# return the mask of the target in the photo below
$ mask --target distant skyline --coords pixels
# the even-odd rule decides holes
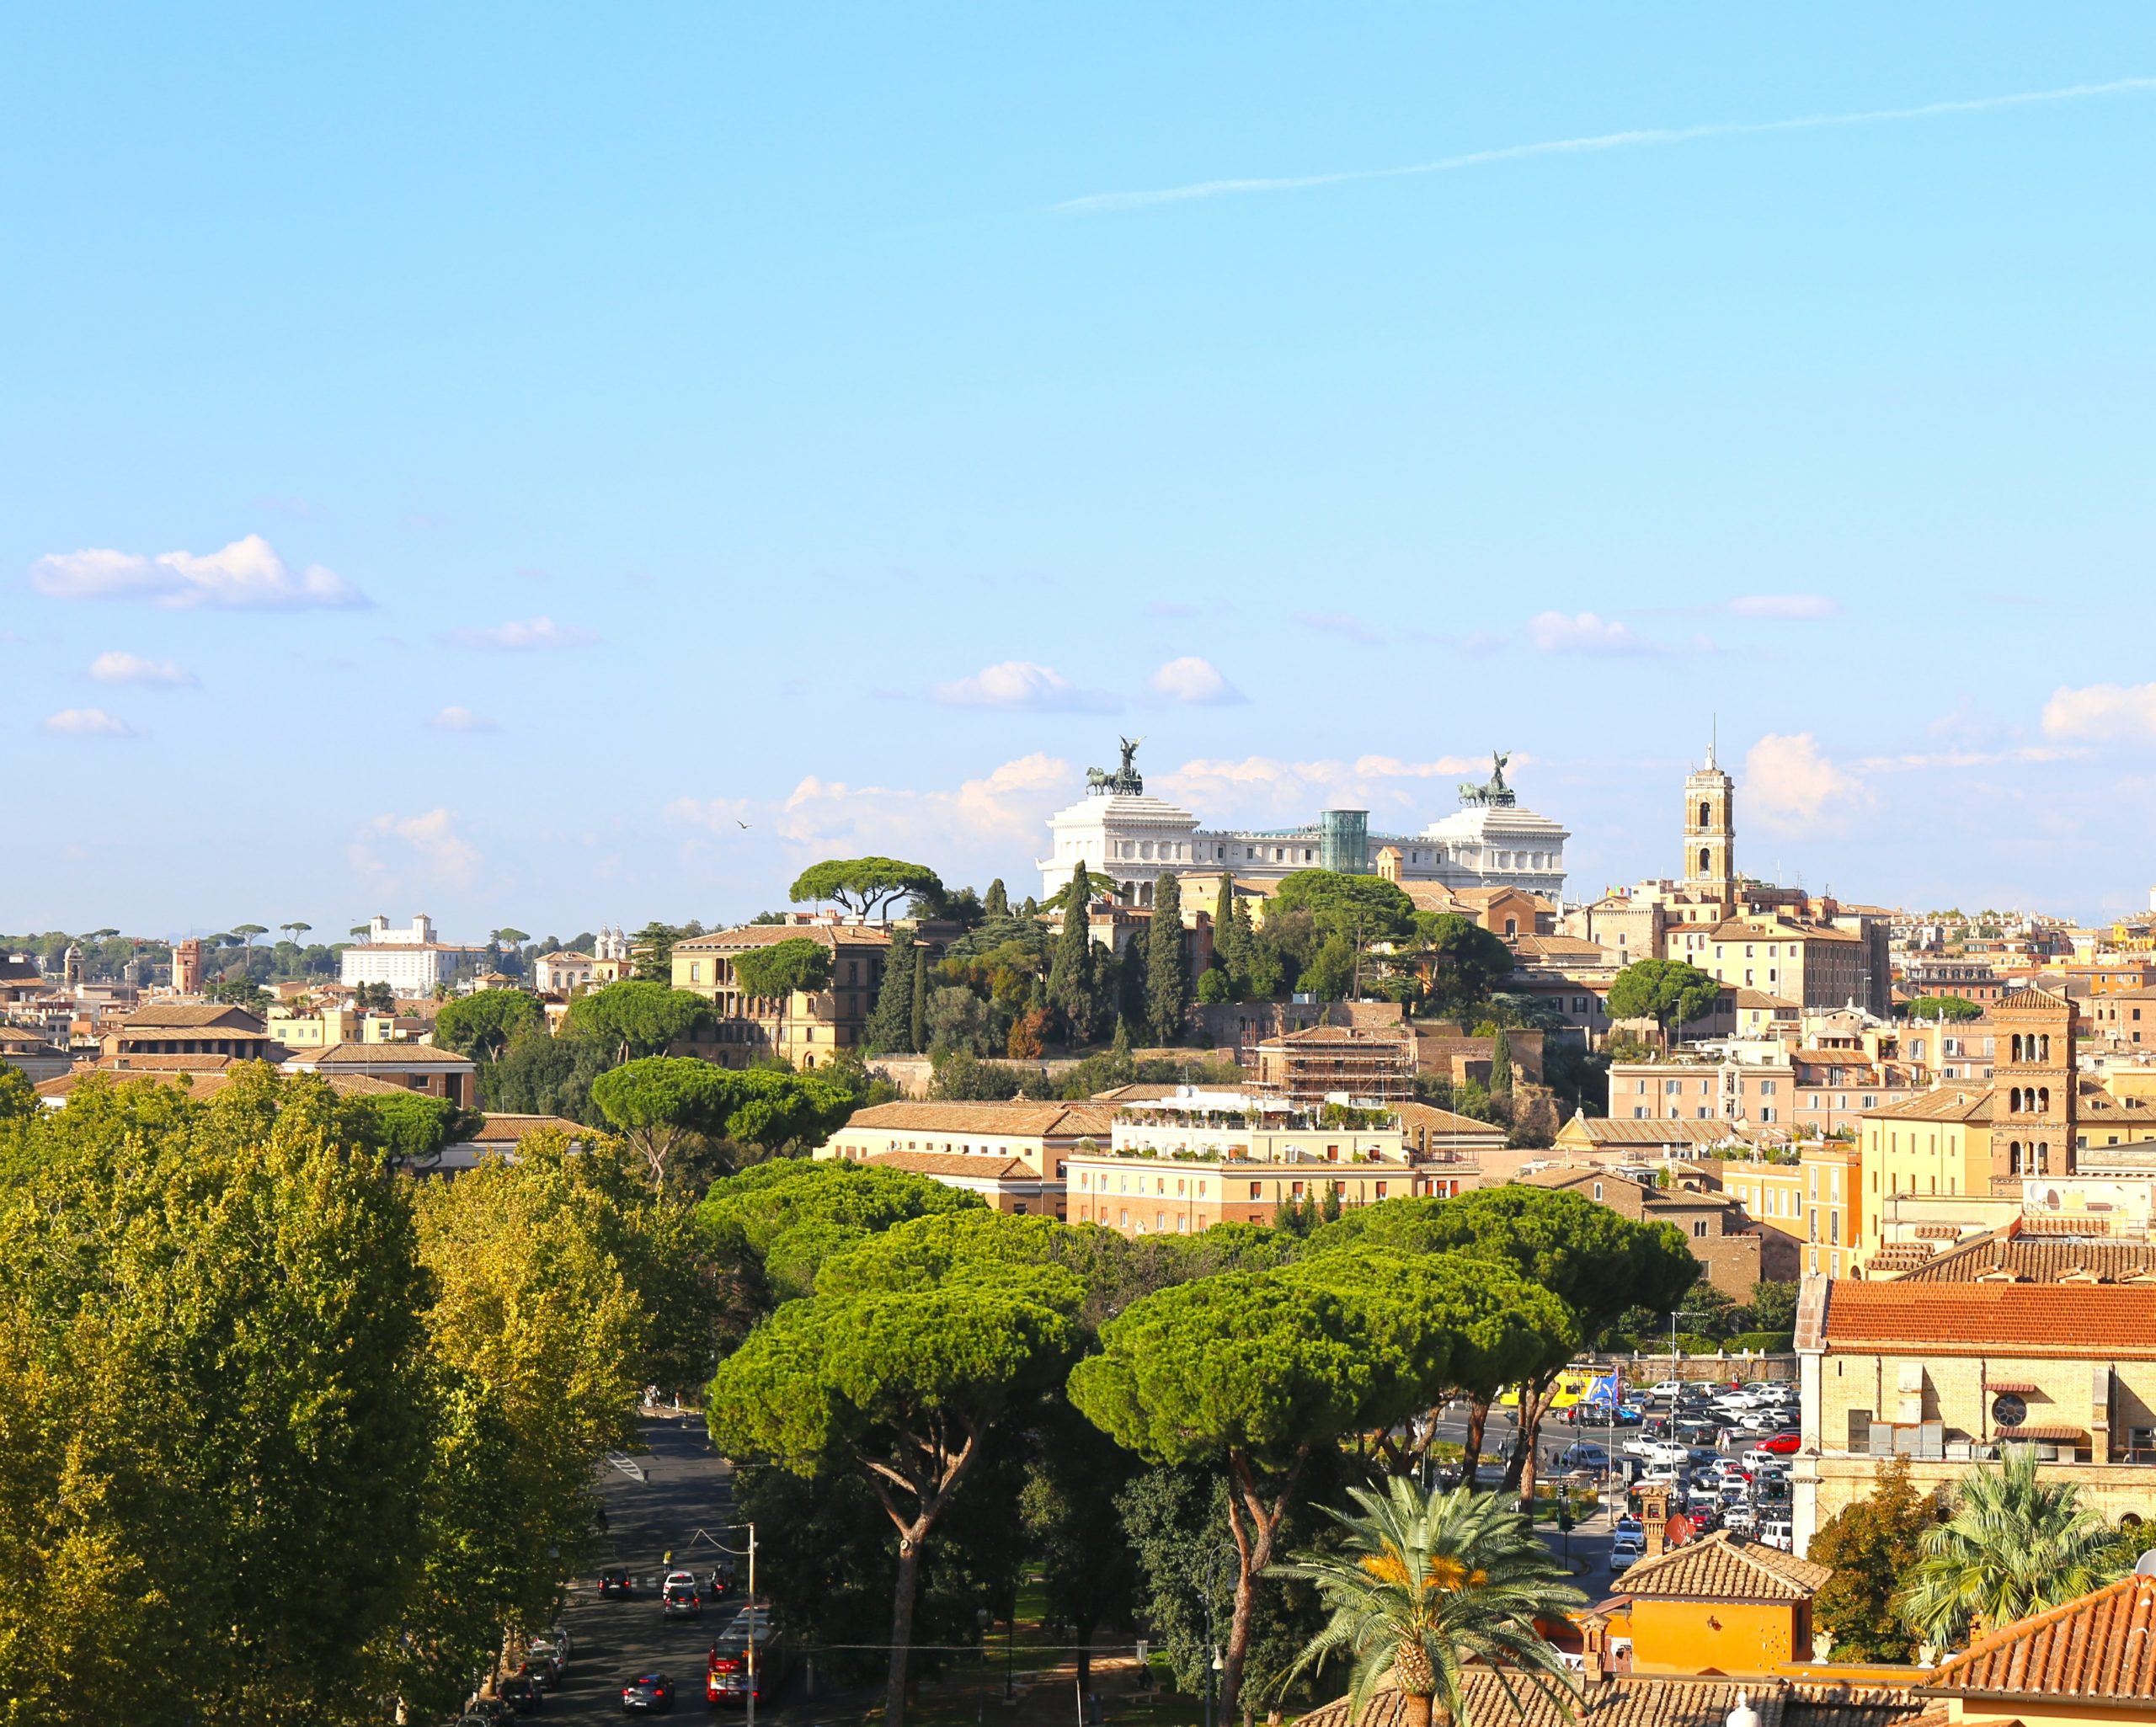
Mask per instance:
[[[1571,893],[1678,870],[1679,782],[1716,725],[1738,794],[1739,866],[1871,902],[2108,914],[2144,906],[2156,872],[2156,669],[2146,646],[2156,471],[2156,13],[1832,7],[1783,17],[1700,6],[1453,17],[1422,8],[1102,8],[1074,13],[371,9],[364,17],[221,5],[25,14],[0,74],[0,207],[19,264],[0,283],[9,344],[0,455],[0,721],[16,812],[0,856],[0,927],[175,935],[302,919],[323,931],[426,910],[451,939],[753,915],[816,857],[881,850],[1035,892],[1046,820],[1133,734],[1149,786],[1216,824],[1285,824],[1342,802],[1419,829],[1506,748],[1523,801],[1567,826]]]

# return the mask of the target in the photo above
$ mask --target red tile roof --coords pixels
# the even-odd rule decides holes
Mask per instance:
[[[2156,1702],[2156,1578],[2135,1575],[2001,1628],[1941,1664],[1922,1689],[1927,1694],[2005,1698],[2047,1696]]]
[[[1983,1354],[2005,1348],[2022,1348],[2047,1356],[2156,1357],[2156,1287],[2079,1284],[1939,1283],[1908,1281],[1865,1282],[1837,1280],[1830,1286],[1824,1337],[1828,1351],[1918,1346],[1929,1352],[1954,1355]]]

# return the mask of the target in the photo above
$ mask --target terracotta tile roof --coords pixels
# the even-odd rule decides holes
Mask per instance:
[[[285,1065],[299,1070],[325,1065],[378,1066],[394,1069],[427,1066],[474,1066],[471,1058],[431,1045],[408,1042],[374,1043],[344,1042],[319,1048],[295,1051]]]
[[[517,1143],[532,1133],[556,1130],[572,1138],[586,1135],[590,1130],[571,1119],[553,1115],[487,1112],[483,1117],[483,1127],[467,1138],[471,1143],[484,1145]],[[386,1081],[371,1080],[367,1083],[392,1090],[404,1090]],[[336,1076],[331,1083],[337,1084],[347,1076]]]
[[[1940,1665],[1921,1690],[1930,1695],[2005,1698],[2048,1697],[2082,1698],[2111,1703],[2128,1698],[2156,1703],[2156,1578],[2134,1575],[1987,1635]]]
[[[1919,1347],[1933,1354],[1983,1354],[2002,1349],[2026,1349],[2056,1357],[2156,1358],[2156,1286],[1932,1282],[1901,1278],[1886,1281],[1835,1281],[1829,1286],[1824,1338],[1828,1351]]]
[[[1413,1034],[1404,1026],[1377,1026],[1317,1025],[1278,1035],[1265,1041],[1270,1044],[1303,1047],[1322,1044],[1359,1044],[1386,1046],[1388,1053],[1401,1053],[1413,1044]]]
[[[99,1070],[117,1071],[221,1072],[240,1058],[224,1054],[139,1051],[100,1057],[89,1065]]]
[[[787,940],[805,938],[831,946],[851,946],[888,947],[890,939],[889,931],[881,926],[787,924],[744,926],[680,941],[675,943],[674,951],[729,951],[773,945]]]
[[[990,1181],[1019,1181],[1038,1185],[1042,1181],[1022,1159],[967,1154],[910,1152],[873,1153],[862,1161],[878,1166],[937,1178],[960,1178]]]
[[[1387,1106],[1400,1117],[1404,1127],[1432,1133],[1493,1138],[1502,1142],[1508,1137],[1506,1128],[1431,1105],[1400,1101]]]
[[[1460,1727],[1723,1727],[1742,1691],[1764,1727],[1919,1727],[1928,1710],[1924,1701],[1905,1686],[1863,1686],[1769,1678],[1686,1677],[1623,1674],[1584,1689],[1572,1708],[1561,1708],[1517,1676],[1509,1676],[1512,1696],[1491,1669],[1475,1666],[1464,1676],[1467,1710]],[[1406,1714],[1400,1696],[1387,1680],[1374,1695],[1354,1727],[1404,1727]],[[1346,1697],[1302,1716],[1296,1727],[1351,1727]]]
[[[1737,993],[1737,1005],[1741,1009],[1796,1011],[1801,1005],[1783,998],[1748,988],[1740,988]]]
[[[1944,1252],[1901,1277],[1903,1282],[1962,1283],[1977,1281],[2055,1284],[2069,1274],[2092,1274],[2097,1281],[2116,1283],[2138,1277],[2156,1277],[2156,1245],[2141,1242],[2064,1239],[2031,1232],[2027,1222],[2065,1220],[2025,1220],[2019,1234],[1985,1235]]]
[[[1563,1131],[1576,1131],[1595,1146],[1657,1146],[1681,1143],[1694,1145],[1718,1145],[1741,1138],[1731,1122],[1716,1121],[1641,1119],[1611,1117],[1585,1118],[1575,1116]]]
[[[1829,1569],[1748,1540],[1727,1531],[1718,1531],[1699,1541],[1689,1543],[1637,1564],[1611,1586],[1614,1595],[1636,1598],[1798,1602],[1808,1601],[1833,1575]]]
[[[197,1101],[211,1100],[237,1077],[228,1067],[211,1071],[151,1069],[123,1069],[101,1065],[78,1067],[73,1073],[40,1083],[35,1089],[41,1098],[65,1101],[84,1079],[93,1073],[104,1073],[116,1083],[149,1083],[184,1090]],[[322,1076],[334,1091],[345,1096],[408,1095],[408,1086],[362,1074],[336,1074]]]
[[[1947,1086],[1864,1112],[1865,1118],[1989,1124],[1992,1119],[1993,1094],[1988,1089],[1979,1090]]]
[[[1105,1143],[1112,1131],[1113,1110],[1106,1105],[1011,1101],[1008,1102],[953,1102],[898,1101],[857,1111],[841,1132],[870,1132],[1043,1137],[1097,1137]]]
[[[208,1027],[229,1027],[236,1031],[263,1032],[265,1025],[261,1019],[237,1006],[211,1003],[162,1002],[142,1005],[120,1023],[122,1031],[146,1031],[167,1028],[190,1030]]]

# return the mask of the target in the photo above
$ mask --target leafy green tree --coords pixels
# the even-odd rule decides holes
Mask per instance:
[[[468,1138],[483,1126],[483,1116],[451,1100],[415,1092],[363,1097],[359,1101],[378,1126],[377,1143],[385,1154],[408,1169],[432,1165],[447,1146]]]
[[[310,932],[312,925],[303,921],[292,921],[278,925],[279,930],[296,941],[298,935]]]
[[[258,924],[242,924],[234,926],[233,934],[241,939],[243,945],[251,946],[254,936],[267,933],[267,927]]]
[[[1513,1089],[1513,1066],[1509,1038],[1504,1029],[1501,1028],[1496,1031],[1493,1041],[1491,1074],[1488,1088],[1493,1096],[1509,1098]]]
[[[1464,1678],[1470,1663],[1517,1674],[1562,1714],[1570,1714],[1574,1698],[1564,1660],[1537,1622],[1560,1623],[1588,1601],[1538,1537],[1527,1516],[1466,1487],[1428,1494],[1396,1477],[1381,1490],[1349,1488],[1357,1514],[1331,1513],[1346,1537],[1337,1549],[1305,1552],[1267,1574],[1315,1586],[1331,1613],[1324,1629],[1305,1647],[1297,1666],[1305,1669],[1339,1654],[1351,1663],[1348,1719],[1356,1721],[1382,1681],[1390,1678],[1404,1701],[1403,1727],[1464,1722],[1469,1716]]]
[[[944,898],[944,887],[936,872],[925,866],[884,857],[873,856],[854,859],[826,861],[803,871],[791,886],[788,897],[794,903],[830,900],[863,917],[884,910],[898,899],[916,896],[935,903]]]
[[[1752,1298],[1747,1314],[1748,1329],[1762,1331],[1794,1331],[1800,1285],[1796,1281],[1761,1281],[1754,1283],[1751,1293]]]
[[[1220,875],[1213,914],[1213,939],[1215,965],[1229,973],[1231,978],[1240,978],[1245,970],[1247,958],[1245,942],[1249,932],[1246,912],[1240,926],[1236,919],[1237,904],[1231,873],[1225,871]]]
[[[32,1119],[40,1112],[40,1102],[35,1087],[20,1069],[0,1060],[0,1123]]]
[[[1233,988],[1229,973],[1223,967],[1209,967],[1199,977],[1196,995],[1201,1005],[1216,1005],[1230,1001],[1233,997]]]
[[[1414,933],[1414,904],[1398,884],[1377,877],[1308,868],[1283,877],[1273,896],[1267,914],[1310,911],[1321,936],[1344,935],[1358,946],[1407,939]]]
[[[656,1056],[630,1061],[597,1077],[591,1087],[592,1100],[608,1121],[645,1160],[654,1189],[664,1186],[670,1157],[690,1140],[722,1136],[735,1096],[733,1073],[698,1058]]]
[[[1897,1457],[1880,1471],[1873,1492],[1849,1504],[1821,1527],[1812,1538],[1807,1555],[1813,1563],[1830,1567],[1833,1575],[1812,1599],[1814,1625],[1832,1635],[1838,1658],[1898,1664],[1914,1659],[1916,1641],[1892,1610],[1892,1602],[1921,1557],[1924,1532],[1935,1522],[1932,1500],[1913,1490],[1908,1458]]]
[[[1893,1604],[1904,1623],[1922,1639],[1945,1650],[2113,1582],[2123,1571],[2111,1532],[2083,1505],[2073,1482],[2040,1480],[2034,1446],[2008,1446],[2001,1468],[1976,1468],[1961,1479],[1950,1516],[1924,1531],[1921,1556]]]
[[[794,994],[812,994],[827,988],[832,976],[835,949],[809,937],[795,937],[743,952],[734,961],[735,979],[748,994],[777,1002],[780,1012],[777,1050],[784,1053]]]
[[[1075,1277],[1058,1269],[988,1257],[961,1266],[938,1283],[819,1293],[782,1307],[718,1368],[707,1399],[714,1442],[728,1454],[766,1460],[806,1479],[846,1470],[866,1474],[895,1532],[898,1548],[885,1718],[890,1727],[904,1727],[907,1670],[923,1550],[1000,1423],[1032,1405],[1063,1376],[1075,1339],[1071,1321],[1082,1293]]]
[[[1532,1498],[1534,1481],[1534,1434],[1547,1409],[1556,1376],[1577,1349],[1599,1338],[1631,1307],[1667,1311],[1691,1288],[1702,1269],[1674,1224],[1633,1222],[1576,1192],[1512,1184],[1480,1189],[1445,1202],[1428,1214],[1427,1227],[1433,1246],[1508,1265],[1526,1281],[1546,1289],[1563,1304],[1572,1321],[1572,1335],[1521,1379],[1519,1420],[1507,1479],[1519,1483],[1523,1498]]]
[[[1259,1578],[1273,1559],[1275,1542],[1312,1457],[1349,1429],[1369,1395],[1374,1372],[1367,1334],[1350,1303],[1325,1288],[1294,1282],[1278,1272],[1230,1272],[1161,1291],[1133,1303],[1102,1329],[1101,1352],[1081,1362],[1070,1376],[1068,1395],[1079,1410],[1126,1448],[1159,1464],[1203,1464],[1225,1470],[1230,1480],[1226,1513],[1237,1556],[1223,1679],[1223,1718],[1235,1719],[1249,1648]]]
[[[1059,1400],[1052,1404],[1022,1493],[1019,1509],[1033,1556],[1040,1568],[1048,1612],[1069,1624],[1077,1645],[1076,1679],[1081,1694],[1091,1688],[1092,1639],[1102,1626],[1131,1623],[1139,1581],[1134,1551],[1118,1517],[1103,1514],[1102,1506],[1118,1496],[1133,1473],[1133,1456]]]
[[[1302,970],[1298,983],[1299,989],[1326,1002],[1348,1000],[1355,991],[1358,954],[1352,939],[1345,934],[1334,933],[1321,941]]]
[[[983,903],[984,917],[991,920],[1008,918],[1011,914],[1007,893],[1001,877],[991,880]]]
[[[395,1014],[398,1004],[394,990],[387,982],[376,981],[355,986],[355,1005],[364,1011],[370,1010],[384,1014]]]
[[[1499,937],[1465,916],[1456,914],[1417,913],[1415,919],[1418,951],[1429,973],[1428,994],[1433,1002],[1448,1012],[1462,1012],[1486,1000],[1496,983],[1513,967],[1513,953]]]
[[[259,1013],[266,1008],[270,999],[269,992],[250,979],[243,978],[221,979],[209,985],[204,993],[210,1001],[243,1008],[251,1012]]]
[[[924,953],[917,952],[912,974],[908,1013],[910,1047],[916,1053],[926,1052],[929,1046],[928,1015],[930,966]]]
[[[1048,983],[1049,1003],[1062,1021],[1070,1041],[1081,1044],[1092,1037],[1096,993],[1093,951],[1088,913],[1090,879],[1082,859],[1076,866]]]
[[[1981,1005],[1965,998],[1951,995],[1922,997],[1911,1003],[1908,1011],[1911,1020],[1965,1023],[1980,1019],[1985,1011]]]
[[[1117,966],[1115,1010],[1118,1017],[1134,1028],[1144,1028],[1148,1023],[1146,997],[1150,966],[1150,925],[1140,924],[1129,935]]]
[[[1667,1045],[1673,1041],[1673,1031],[1707,1015],[1713,1008],[1720,994],[1720,983],[1710,975],[1684,962],[1649,959],[1633,962],[1619,972],[1608,996],[1608,1011],[1612,1020],[1654,1019]]]
[[[912,1052],[916,1049],[912,1033],[912,1002],[916,968],[926,957],[909,929],[894,930],[883,966],[877,1000],[864,1029],[863,1045],[871,1055]]]
[[[685,933],[678,927],[654,919],[628,938],[632,962],[632,979],[670,986],[672,949]]]
[[[712,1005],[700,996],[641,978],[616,982],[577,999],[570,1005],[565,1024],[571,1034],[589,1038],[610,1054],[614,1063],[664,1053],[712,1021]]]
[[[435,1021],[435,1038],[439,1046],[485,1062],[498,1059],[514,1039],[528,1033],[542,1033],[546,1019],[536,997],[520,990],[488,989],[444,1003]]]
[[[1148,939],[1145,1008],[1147,1019],[1157,1043],[1171,1045],[1182,1042],[1190,998],[1191,985],[1185,942],[1179,879],[1171,872],[1161,872],[1156,879]]]

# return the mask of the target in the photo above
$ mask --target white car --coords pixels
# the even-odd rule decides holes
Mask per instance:
[[[1777,1463],[1780,1460],[1775,1454],[1769,1452],[1760,1447],[1753,1447],[1747,1449],[1741,1454],[1743,1466],[1755,1472]]]
[[[1643,1454],[1650,1462],[1673,1468],[1685,1466],[1692,1461],[1692,1449],[1683,1444],[1668,1441],[1655,1441],[1647,1442]]]
[[[1733,1532],[1748,1535],[1753,1532],[1757,1525],[1756,1514],[1753,1508],[1744,1504],[1730,1507],[1724,1514],[1724,1526]]]
[[[1785,1552],[1793,1552],[1793,1530],[1791,1522],[1785,1519],[1768,1519],[1759,1524],[1758,1538],[1764,1543]]]
[[[1609,1564],[1613,1575],[1622,1572],[1638,1562],[1644,1557],[1644,1537],[1626,1534],[1617,1537],[1612,1545]]]
[[[1601,1444],[1582,1442],[1568,1446],[1561,1455],[1560,1463],[1566,1468],[1604,1468],[1609,1467],[1609,1458],[1607,1450]]]
[[[1666,1379],[1649,1388],[1646,1394],[1649,1397],[1661,1399],[1674,1398],[1679,1395],[1684,1389],[1684,1382],[1675,1379]]]

